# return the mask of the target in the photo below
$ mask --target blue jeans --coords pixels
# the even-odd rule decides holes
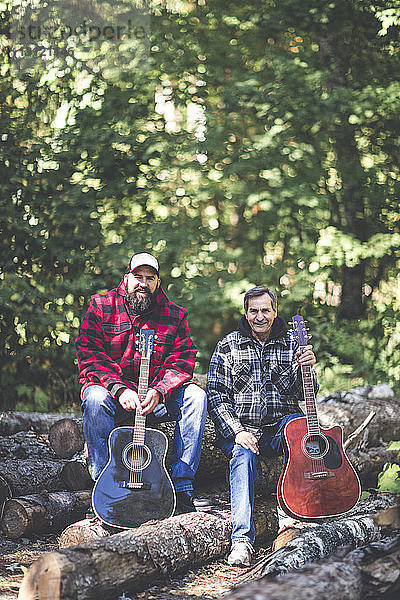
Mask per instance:
[[[165,404],[159,404],[147,418],[147,425],[168,421],[176,421],[170,469],[171,477],[175,487],[176,491],[192,490],[194,477],[200,460],[202,439],[206,416],[206,405],[205,392],[195,384],[189,384],[179,389]],[[114,399],[105,388],[99,385],[91,385],[85,389],[82,395],[83,427],[88,450],[91,476],[96,481],[108,461],[108,438],[110,433],[115,426],[123,424],[133,425],[134,419],[134,411],[127,411],[122,408],[118,401]]]
[[[224,454],[230,459],[230,483],[232,530],[232,541],[242,540],[253,543],[255,538],[255,530],[253,518],[254,498],[254,489],[258,476],[257,464],[259,459],[252,451],[244,448],[240,445],[235,443],[233,439],[219,441],[219,446]],[[269,428],[263,434],[258,443],[260,458],[267,459],[282,454],[281,433],[286,423],[294,418],[304,416],[302,412],[284,416],[276,426]]]

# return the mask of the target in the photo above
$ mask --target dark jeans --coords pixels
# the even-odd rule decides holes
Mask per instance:
[[[220,441],[219,446],[224,454],[230,459],[230,482],[232,529],[232,541],[242,540],[253,543],[255,538],[255,530],[253,518],[254,496],[254,485],[258,478],[257,464],[259,459],[252,451],[244,448],[240,445],[235,443],[233,439]],[[281,433],[286,423],[294,418],[303,417],[304,413],[295,413],[284,417],[277,425],[264,432],[258,443],[261,459],[268,459],[282,454]]]

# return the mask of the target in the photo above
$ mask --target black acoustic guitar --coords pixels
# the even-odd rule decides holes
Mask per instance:
[[[93,511],[105,524],[115,527],[125,529],[136,527],[150,520],[167,518],[174,513],[176,502],[175,491],[165,465],[168,442],[165,434],[160,431],[146,427],[146,416],[136,411],[134,426],[117,427],[110,434],[108,442],[109,450],[109,460],[95,484],[92,496]],[[148,388],[150,359],[153,347],[154,331],[141,329],[139,347],[141,355],[138,394],[140,401],[145,398]]]

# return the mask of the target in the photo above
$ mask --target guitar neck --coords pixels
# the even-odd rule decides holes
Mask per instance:
[[[150,358],[141,357],[138,390],[138,395],[141,402],[145,399],[148,389]],[[133,444],[144,445],[146,421],[146,415],[143,415],[136,411],[133,438]]]
[[[311,366],[301,366],[302,380],[304,396],[305,401],[308,432],[311,435],[320,433],[320,429],[317,412],[316,403],[316,398],[314,390],[312,370]]]

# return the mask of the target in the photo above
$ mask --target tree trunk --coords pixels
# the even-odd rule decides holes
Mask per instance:
[[[5,534],[12,539],[29,536],[34,533],[49,531],[57,532],[71,523],[84,516],[91,502],[91,491],[67,492],[62,491],[42,494],[35,494],[7,500],[4,504],[1,521],[1,526]]]
[[[84,441],[82,419],[68,417],[58,420],[51,426],[48,437],[49,445],[57,456],[63,458],[71,458],[77,453],[82,451],[84,446]]]

